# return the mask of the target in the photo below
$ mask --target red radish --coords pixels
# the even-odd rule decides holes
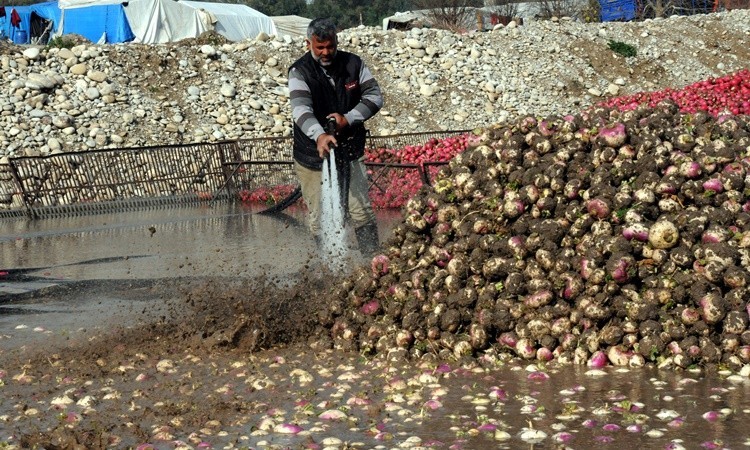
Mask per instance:
[[[389,271],[389,267],[390,259],[386,255],[380,254],[373,257],[371,264],[372,271],[375,276],[386,275]]]
[[[596,351],[591,357],[588,362],[587,365],[592,368],[598,369],[603,367],[607,365],[608,361],[607,357],[605,353],[601,351]]]

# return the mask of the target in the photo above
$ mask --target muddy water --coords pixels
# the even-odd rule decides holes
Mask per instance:
[[[244,209],[221,205],[211,208],[170,209],[75,218],[0,222],[2,269],[32,269],[14,282],[0,281],[0,372],[0,444],[19,445],[21,437],[58,429],[74,434],[105,428],[113,449],[149,443],[155,448],[196,447],[219,448],[560,448],[630,447],[635,448],[750,448],[750,382],[745,374],[684,372],[651,368],[592,371],[584,367],[531,366],[522,362],[502,363],[487,357],[473,363],[408,362],[395,357],[372,360],[339,352],[314,351],[304,346],[250,354],[220,350],[201,352],[171,344],[160,347],[130,348],[125,344],[95,360],[102,372],[87,369],[82,359],[75,370],[67,360],[58,364],[52,353],[31,380],[22,377],[30,354],[102,335],[112,326],[158,319],[162,306],[181,279],[208,276],[248,277],[267,271],[281,279],[290,279],[311,261],[312,242],[305,236],[301,212],[293,210],[283,218],[257,216]],[[380,234],[386,235],[393,218],[385,216]],[[340,418],[324,418],[330,411],[343,413]],[[294,425],[295,434],[288,434],[282,424]],[[73,402],[60,402],[67,395]]]
[[[156,209],[125,213],[46,219],[28,222],[21,220],[0,221],[0,238],[2,266],[8,268],[43,268],[33,274],[55,279],[134,279],[226,274],[253,275],[269,267],[281,273],[297,270],[300,263],[306,260],[313,247],[302,226],[302,212],[298,209],[288,209],[286,215],[253,215],[251,210],[224,204],[203,207]]]
[[[296,206],[274,215],[256,214],[264,208],[222,203],[187,207],[159,208],[117,213],[50,218],[38,220],[12,219],[0,220],[0,275],[0,297],[0,340],[6,347],[24,345],[27,338],[16,338],[22,334],[36,343],[40,335],[105,328],[110,323],[123,323],[153,287],[157,280],[170,280],[178,288],[180,283],[173,280],[218,277],[249,278],[264,274],[281,285],[295,282],[300,272],[319,262],[314,256],[315,247],[304,226],[304,211]],[[386,240],[398,213],[382,211],[378,213],[381,237]],[[357,251],[351,250],[349,264],[361,264]],[[76,297],[69,294],[70,289],[80,292]],[[151,301],[148,311],[158,310]],[[349,235],[349,245],[354,247],[354,239]]]

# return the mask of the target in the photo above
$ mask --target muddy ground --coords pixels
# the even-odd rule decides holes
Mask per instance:
[[[75,282],[14,297],[13,307],[101,297],[127,300],[121,310],[86,329],[24,328],[25,316],[13,315],[19,326],[4,341],[26,343],[1,347],[0,361],[0,448],[91,449],[114,448],[331,448],[590,448],[595,445],[634,445],[640,448],[737,448],[750,445],[750,436],[743,427],[750,415],[750,384],[746,374],[661,371],[654,368],[589,370],[585,367],[530,365],[489,354],[470,361],[409,361],[398,352],[372,359],[331,349],[324,336],[316,333],[316,317],[333,277],[301,275],[296,285],[284,289],[267,279],[199,278],[97,282]]]

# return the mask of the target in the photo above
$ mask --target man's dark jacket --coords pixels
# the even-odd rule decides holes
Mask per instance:
[[[335,113],[345,114],[351,110],[360,102],[362,93],[359,81],[359,77],[363,62],[357,55],[339,50],[331,65],[325,68],[335,83],[335,88],[323,72],[323,67],[313,59],[311,52],[307,52],[292,65],[303,77],[310,89],[313,105],[313,112],[318,121],[324,125],[328,114]],[[350,161],[360,158],[364,153],[366,131],[363,124],[345,127],[336,137],[338,144],[336,151],[341,152],[340,157],[344,156]],[[319,156],[316,143],[304,134],[295,123],[294,132],[293,158],[301,165],[313,170],[321,170],[323,161]]]

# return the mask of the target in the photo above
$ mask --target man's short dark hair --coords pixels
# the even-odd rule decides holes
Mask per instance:
[[[314,36],[320,41],[336,40],[336,26],[333,20],[329,18],[316,18],[309,23],[307,30],[307,38],[310,39]]]

